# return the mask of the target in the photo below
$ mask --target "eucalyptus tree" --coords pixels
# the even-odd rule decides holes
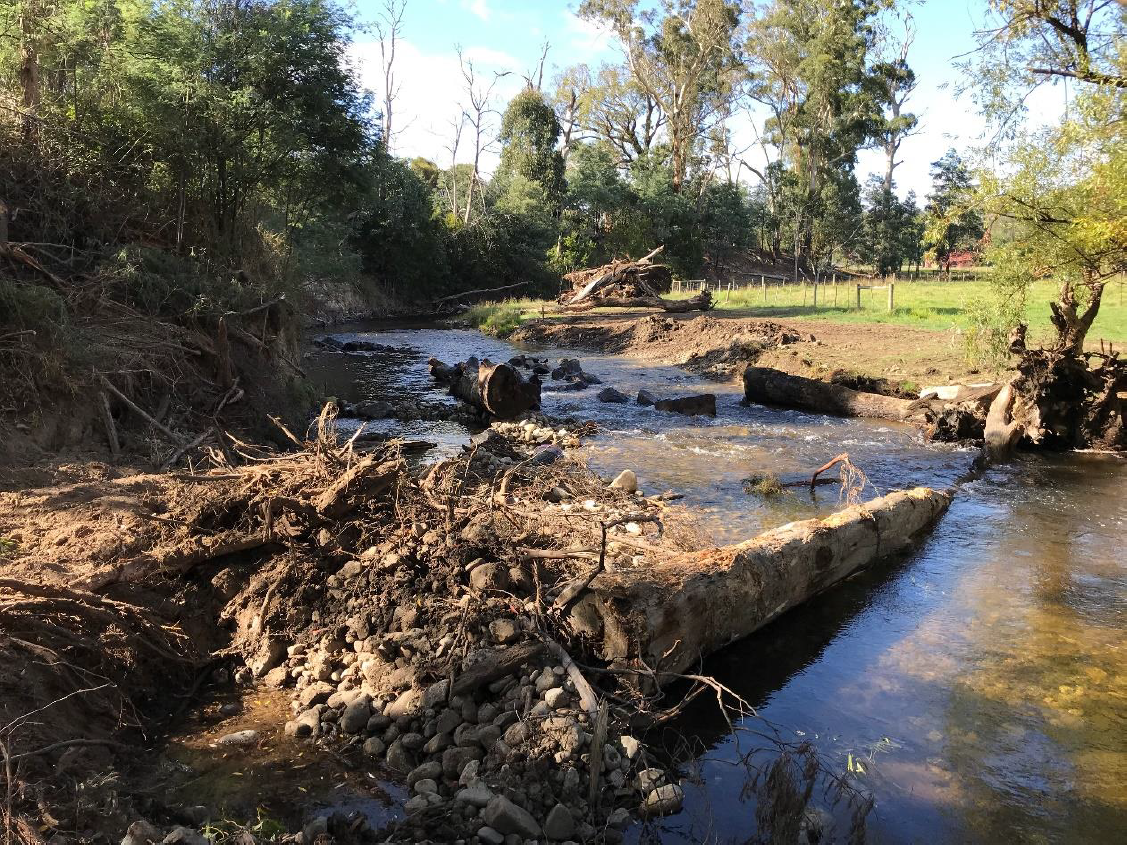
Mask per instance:
[[[874,19],[885,3],[875,0],[844,3],[833,0],[777,0],[751,23],[745,48],[752,74],[750,96],[769,110],[764,129],[767,142],[779,151],[780,160],[795,176],[786,209],[778,208],[775,215],[790,218],[796,274],[801,267],[811,268],[836,246],[826,240],[834,234],[847,238],[850,229],[841,216],[857,206],[856,180],[851,177],[858,150],[878,135],[882,124],[882,100],[878,87],[873,85],[868,62],[875,40]]]
[[[579,7],[580,16],[611,27],[621,44],[630,78],[622,80],[650,105],[645,118],[654,118],[658,109],[664,124],[664,141],[668,144],[673,190],[679,192],[685,183],[696,144],[714,122],[722,118],[739,89],[743,74],[738,42],[740,5],[729,0],[665,0],[659,8],[641,8],[637,0],[583,0]]]

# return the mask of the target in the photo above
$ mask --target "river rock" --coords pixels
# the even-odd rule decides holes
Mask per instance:
[[[621,472],[611,483],[609,487],[623,490],[629,493],[633,493],[637,491],[638,485],[636,474],[631,470],[628,469]]]
[[[716,395],[710,394],[694,395],[657,401],[654,405],[655,410],[673,412],[689,415],[699,415],[716,416]]]
[[[307,823],[302,831],[303,843],[308,844],[314,844],[318,838],[328,834],[329,820],[327,816],[322,815],[314,818]]]
[[[287,642],[281,638],[273,637],[265,640],[255,657],[250,664],[250,668],[255,678],[260,678],[283,662],[287,656]]]
[[[441,705],[446,702],[449,686],[449,680],[441,680],[428,687],[424,692],[422,700],[422,707],[424,710],[431,709],[436,709]]]
[[[470,582],[473,588],[479,591],[498,590],[504,590],[508,585],[508,575],[507,570],[497,563],[484,563],[474,568],[470,575]]]
[[[549,709],[553,710],[562,708],[566,706],[569,698],[566,691],[561,687],[555,687],[544,692],[543,699]]]
[[[530,460],[530,464],[541,465],[551,465],[558,461],[564,457],[564,453],[562,449],[555,445],[547,445],[539,448],[534,452]]]
[[[390,768],[404,774],[409,773],[415,766],[415,761],[413,756],[410,751],[405,748],[398,739],[390,745],[387,751],[387,761]]]
[[[350,734],[357,734],[366,728],[371,715],[371,710],[366,696],[360,696],[347,705],[340,720],[340,725],[343,732]]]
[[[335,690],[333,686],[326,682],[313,682],[298,694],[297,699],[302,708],[306,709],[317,704],[326,702],[329,697]]]
[[[525,839],[537,839],[541,837],[542,831],[540,826],[529,812],[502,795],[498,795],[486,806],[483,815],[486,824],[504,835],[517,835]]]
[[[457,800],[475,807],[480,808],[486,807],[495,797],[495,793],[483,783],[468,786],[459,790],[456,795]]]
[[[395,413],[394,407],[389,403],[385,401],[365,401],[353,405],[350,410],[353,417],[372,420],[394,417]]]
[[[575,822],[571,811],[565,805],[557,803],[546,818],[543,829],[545,838],[551,843],[560,843],[571,839],[575,831]]]
[[[158,828],[143,818],[130,824],[127,829],[125,835],[120,843],[126,845],[156,844],[163,840],[163,832]]]
[[[227,734],[218,739],[218,743],[222,745],[245,746],[253,745],[259,740],[260,734],[258,731],[251,729],[246,729]]]
[[[582,373],[582,367],[579,359],[567,358],[563,358],[560,361],[560,365],[551,372],[551,379],[558,380],[570,376],[577,376]]]
[[[161,843],[168,845],[205,845],[210,843],[207,838],[204,838],[197,830],[183,826],[177,826],[166,835]]]
[[[480,757],[480,748],[476,746],[452,747],[444,751],[442,755],[442,766],[443,774],[451,779],[457,779],[463,769],[467,763]]]
[[[627,403],[629,400],[628,396],[613,387],[607,387],[599,392],[597,396],[598,400],[605,403]]]
[[[365,740],[362,748],[365,755],[375,758],[382,756],[386,750],[386,746],[380,738],[373,736]]]
[[[655,788],[650,792],[640,808],[640,813],[645,817],[661,816],[678,813],[681,809],[684,799],[684,793],[679,785],[669,784]]]
[[[453,745],[453,740],[449,732],[438,732],[426,742],[423,748],[423,752],[428,755],[435,755],[442,752]]]
[[[263,678],[265,685],[271,688],[280,689],[286,687],[290,679],[288,670],[283,664],[267,672]]]
[[[645,406],[652,406],[657,402],[657,398],[652,394],[645,390],[640,390],[637,395],[636,401],[638,405]]]
[[[504,843],[505,839],[503,835],[496,830],[489,826],[483,826],[477,831],[477,835],[481,842],[486,844],[499,845]]]
[[[457,711],[452,708],[448,708],[438,715],[436,726],[436,733],[441,734],[451,734],[463,721],[462,715]]]
[[[620,744],[626,757],[631,760],[636,757],[640,750],[640,743],[636,738],[626,735],[620,736]]]
[[[665,775],[661,769],[657,768],[648,768],[641,771],[635,776],[634,783],[635,786],[643,796],[646,796],[664,781]]]
[[[608,815],[607,822],[608,827],[621,830],[629,826],[632,818],[630,813],[626,808],[619,807]]]
[[[433,779],[422,779],[412,783],[412,790],[417,794],[425,795],[430,794],[434,794],[438,792],[438,787],[437,782]]]
[[[385,715],[394,720],[404,717],[414,716],[420,709],[423,693],[416,689],[409,689],[398,696],[385,710]]]
[[[421,780],[438,780],[442,775],[442,767],[440,763],[436,761],[427,761],[410,771],[407,778],[407,784],[412,785]]]

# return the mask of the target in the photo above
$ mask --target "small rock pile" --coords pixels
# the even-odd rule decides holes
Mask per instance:
[[[556,445],[563,448],[575,448],[581,446],[578,435],[564,427],[553,427],[544,415],[534,415],[517,422],[498,421],[491,424],[491,429],[505,438],[524,444],[535,445]]]

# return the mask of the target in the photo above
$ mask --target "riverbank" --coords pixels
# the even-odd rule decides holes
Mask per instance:
[[[831,380],[902,396],[918,392],[921,386],[981,381],[997,376],[968,364],[956,339],[945,333],[879,324],[849,325],[789,319],[782,323],[720,312],[697,315],[656,315],[642,311],[612,311],[529,319],[510,337],[520,343],[545,344],[644,357],[723,380],[739,378],[747,364],[757,364],[797,375]]]

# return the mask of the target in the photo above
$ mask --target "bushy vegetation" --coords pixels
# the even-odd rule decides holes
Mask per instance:
[[[514,332],[524,321],[524,311],[521,306],[509,303],[483,303],[472,307],[462,314],[461,320],[469,326],[476,328],[488,335],[498,338],[506,338]]]

